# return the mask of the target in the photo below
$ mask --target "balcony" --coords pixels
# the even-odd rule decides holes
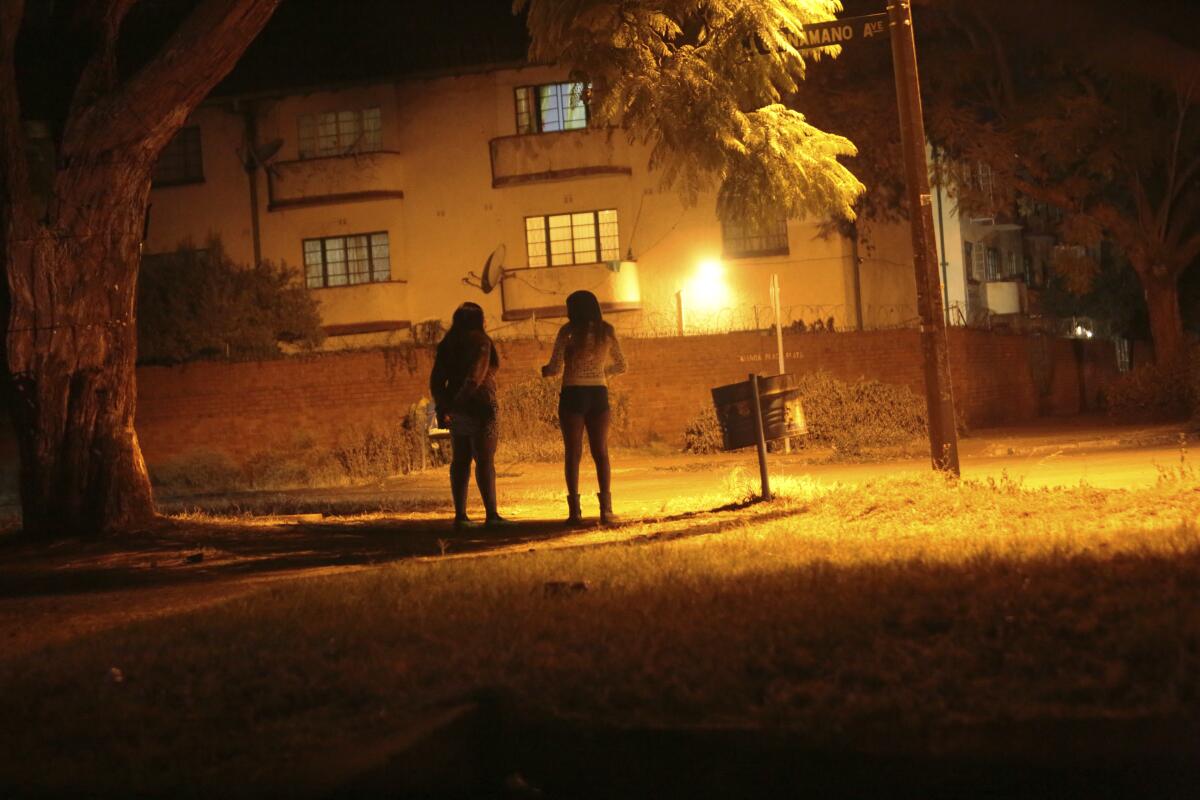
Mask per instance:
[[[991,314],[1000,315],[1021,314],[1024,310],[1023,296],[1024,282],[1011,279],[1009,280],[990,281],[986,283],[986,305]]]
[[[400,330],[410,327],[407,299],[407,284],[403,281],[388,281],[309,290],[320,303],[319,310],[326,335],[333,336]]]
[[[567,180],[590,176],[617,175],[628,175],[632,173],[630,147],[623,132],[611,130],[585,130],[500,137],[490,141],[490,148],[493,189],[539,182]]]
[[[640,283],[636,261],[615,262],[617,269],[611,269],[608,263],[551,267],[541,267],[506,270],[501,285],[504,321],[524,320],[534,316],[539,318],[566,317],[566,296],[575,290],[586,289],[595,293],[605,313],[641,309]]]
[[[277,162],[271,164],[268,173],[268,211],[274,211],[297,207],[386,199],[403,199],[401,155],[387,150],[347,155]]]

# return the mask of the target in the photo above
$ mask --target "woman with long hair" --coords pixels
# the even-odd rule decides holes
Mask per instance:
[[[495,346],[484,330],[484,311],[477,303],[465,302],[454,311],[452,325],[439,344],[430,379],[430,388],[435,404],[439,427],[449,427],[452,435],[451,487],[455,511],[455,527],[461,529],[473,526],[466,512],[472,460],[475,464],[475,478],[486,512],[486,526],[493,527],[510,524],[497,511],[495,455],[498,440],[497,433],[498,405],[494,375],[500,364]]]
[[[625,361],[612,325],[603,320],[601,308],[596,296],[588,291],[575,291],[566,300],[568,321],[558,332],[550,361],[542,369],[543,378],[563,373],[559,405],[559,416],[565,451],[564,471],[568,494],[569,524],[578,525],[582,523],[578,484],[583,432],[587,431],[589,447],[595,464],[599,489],[600,516],[602,524],[613,524],[619,521],[612,511],[611,472],[607,441],[611,420],[607,378],[626,372]]]

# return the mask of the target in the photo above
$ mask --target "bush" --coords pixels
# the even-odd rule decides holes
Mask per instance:
[[[869,380],[846,383],[821,372],[800,375],[799,386],[807,421],[810,441],[829,444],[846,453],[859,453],[865,448],[894,446],[908,444],[927,433],[925,401],[906,387]]]
[[[1108,414],[1115,421],[1126,423],[1137,423],[1179,421],[1195,415],[1200,408],[1200,348],[1194,348],[1190,355],[1174,363],[1142,365],[1119,377],[1110,384],[1105,395]]]
[[[563,450],[558,418],[559,382],[539,378],[510,385],[499,392],[499,427],[501,459],[505,461],[550,461],[562,458]],[[617,444],[627,443],[629,436],[628,399],[622,391],[609,387],[609,396],[612,415],[610,442]]]
[[[317,302],[305,288],[294,270],[264,262],[250,267],[234,264],[216,238],[201,250],[185,243],[173,254],[144,258],[139,278],[138,305],[139,361],[150,364],[171,364],[209,358],[240,360],[280,357],[282,342],[312,349],[323,341]]]
[[[157,489],[167,494],[206,494],[337,485],[378,479],[445,464],[449,461],[448,446],[428,438],[428,401],[422,401],[410,407],[407,413],[393,424],[352,427],[346,429],[332,448],[321,447],[309,436],[300,433],[290,441],[255,453],[238,463],[223,453],[200,451],[151,467],[151,478]]]
[[[723,449],[723,437],[715,411],[711,406],[706,406],[686,425],[684,433],[684,452],[696,454],[709,454],[719,452]]]
[[[372,479],[376,480],[447,463],[449,445],[433,441],[428,437],[429,419],[429,401],[423,400],[410,407],[406,415],[394,423],[385,425],[366,425],[348,428],[335,446],[332,455],[345,477],[353,480]]]
[[[868,448],[889,447],[909,444],[927,433],[925,401],[904,387],[867,380],[846,383],[821,372],[800,375],[798,385],[808,425],[807,442],[831,446],[843,454],[857,454]],[[684,429],[684,451],[694,453],[711,453],[721,450],[722,437],[715,413],[711,407],[705,407]]]
[[[202,494],[224,492],[245,486],[242,469],[224,453],[200,450],[183,457],[175,458],[150,467],[150,478],[156,488],[170,494]]]

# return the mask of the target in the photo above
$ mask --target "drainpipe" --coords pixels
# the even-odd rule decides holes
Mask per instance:
[[[242,104],[235,100],[235,111],[240,109],[243,120],[246,141],[248,150],[243,164],[248,178],[253,256],[254,266],[260,264],[262,260],[261,249],[260,216],[257,177],[258,158],[257,151],[257,120],[254,107],[251,103]]]
[[[937,206],[937,222],[941,256],[941,268],[943,299],[943,311],[947,326],[949,325],[950,315],[950,307],[948,295],[948,265],[943,214],[943,189],[940,179],[940,170],[939,179],[936,184]],[[937,149],[934,149],[934,164],[938,163]]]
[[[853,292],[856,318],[856,329],[861,332],[864,328],[862,304],[860,268],[861,262],[859,247],[859,227],[857,221],[851,225],[851,235],[852,277]]]

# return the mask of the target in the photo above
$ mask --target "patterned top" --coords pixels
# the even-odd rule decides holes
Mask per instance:
[[[581,336],[575,333],[569,324],[562,326],[557,335],[550,361],[545,368],[545,375],[555,375],[563,371],[563,386],[606,386],[608,377],[626,373],[627,366],[618,340],[609,325],[602,322],[606,333],[589,332]]]

